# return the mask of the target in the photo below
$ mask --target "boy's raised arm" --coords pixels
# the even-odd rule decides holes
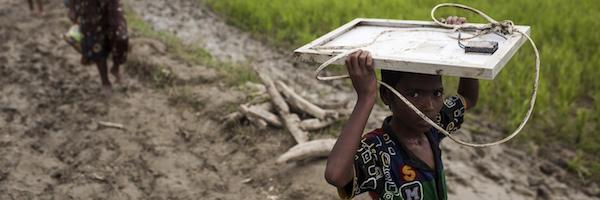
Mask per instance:
[[[478,98],[479,94],[479,82],[477,79],[465,78],[460,78],[460,80],[458,90],[458,94],[459,94],[463,97],[466,102],[466,109],[469,109],[475,106],[477,103]]]
[[[479,82],[477,79],[465,78],[461,78],[459,83],[458,94],[459,94],[465,99],[467,106],[466,104],[466,109],[469,109],[475,106],[477,103],[479,91]],[[450,16],[443,21],[448,24],[456,24],[458,25],[463,24],[467,22],[467,19],[464,17]]]
[[[325,178],[327,182],[338,187],[343,187],[351,181],[353,177],[353,167],[354,157],[361,139],[362,134],[377,97],[377,88],[373,59],[368,51],[359,51],[350,55],[346,60],[346,66],[354,87],[358,95],[358,99],[350,118],[344,126],[328,158],[325,173]]]

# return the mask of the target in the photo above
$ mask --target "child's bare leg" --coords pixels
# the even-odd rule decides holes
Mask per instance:
[[[97,68],[98,68],[102,83],[103,86],[107,87],[111,87],[111,84],[108,77],[108,69],[106,60],[99,60],[101,61],[96,61]]]
[[[122,77],[119,69],[120,65],[120,64],[115,63],[111,69],[111,74],[115,77],[115,81],[117,84],[121,84],[122,82]]]
[[[31,11],[34,11],[34,5],[33,0],[28,0],[29,7]]]
[[[38,7],[39,11],[38,13],[39,15],[43,15],[44,13],[43,4],[42,0],[37,0]]]

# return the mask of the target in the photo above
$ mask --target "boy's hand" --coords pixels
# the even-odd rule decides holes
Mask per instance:
[[[444,23],[454,25],[460,25],[466,23],[467,19],[464,17],[451,16],[447,17],[444,21]]]
[[[375,98],[377,89],[376,83],[376,79],[374,71],[374,62],[371,56],[370,52],[361,50],[349,55],[345,61],[346,66],[353,85],[357,93],[359,100],[363,98]]]

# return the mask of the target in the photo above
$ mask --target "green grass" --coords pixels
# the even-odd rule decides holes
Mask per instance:
[[[576,164],[586,164],[597,167],[600,156],[593,154],[600,151],[600,134],[595,133],[600,126],[600,84],[596,79],[600,76],[600,51],[597,50],[600,42],[600,35],[593,30],[600,30],[600,3],[593,0],[569,1],[558,0],[534,1],[511,0],[507,1],[463,1],[457,1],[478,8],[497,20],[510,19],[517,24],[523,24],[532,26],[532,36],[541,52],[542,65],[540,86],[534,114],[524,133],[516,140],[535,141],[540,145],[550,142],[558,142],[569,148],[576,149],[584,152],[586,159],[577,160]],[[207,3],[215,10],[225,16],[228,22],[251,32],[257,37],[277,46],[292,50],[312,40],[357,17],[401,19],[430,20],[429,13],[431,8],[442,1],[426,0],[364,0],[360,1],[336,0],[303,0],[299,1],[279,0],[208,0]],[[531,90],[534,67],[533,51],[527,42],[493,81],[482,81],[480,102],[476,112],[495,120],[509,130],[515,129],[526,111]],[[467,12],[450,9],[441,9],[438,17],[457,15],[468,17],[470,22],[484,22],[481,18]],[[597,170],[591,170],[593,175],[600,176]]]
[[[198,94],[195,94],[190,86],[185,86],[181,87],[173,88],[169,91],[170,95],[169,93],[168,103],[173,106],[179,106],[181,105],[190,107],[196,112],[200,111],[201,109],[205,107],[205,104],[202,99],[199,98]]]
[[[179,56],[184,60],[193,64],[202,64],[209,65],[215,62],[210,53],[200,47],[188,45],[184,45],[179,38],[167,32],[155,30],[138,16],[130,9],[126,9],[126,18],[129,26],[135,33],[140,35],[144,37],[155,38],[167,45],[169,51],[175,55]]]
[[[203,65],[217,69],[221,76],[229,86],[238,86],[248,81],[254,82],[258,82],[258,79],[255,73],[249,65],[239,64],[218,61],[212,57],[208,51],[196,45],[190,44],[185,44],[176,36],[167,32],[155,30],[138,16],[130,8],[126,8],[126,18],[130,29],[141,36],[157,39],[166,45],[169,53],[177,56],[182,60],[193,66],[196,65]],[[166,80],[167,76],[163,76],[168,73],[153,73],[153,79],[156,79],[155,82],[162,83]]]
[[[147,83],[156,88],[164,88],[172,85],[175,77],[173,76],[171,71],[168,70],[165,66],[159,65],[155,63],[150,63],[146,61],[141,58],[135,57],[129,57],[127,61],[127,66],[124,70],[129,74],[135,76],[140,80],[142,80]]]

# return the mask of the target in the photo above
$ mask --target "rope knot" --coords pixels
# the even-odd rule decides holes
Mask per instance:
[[[514,29],[514,23],[510,20],[506,20],[499,22],[495,22],[491,23],[491,28],[493,32],[496,32],[501,33],[505,35],[510,35],[513,33]]]

